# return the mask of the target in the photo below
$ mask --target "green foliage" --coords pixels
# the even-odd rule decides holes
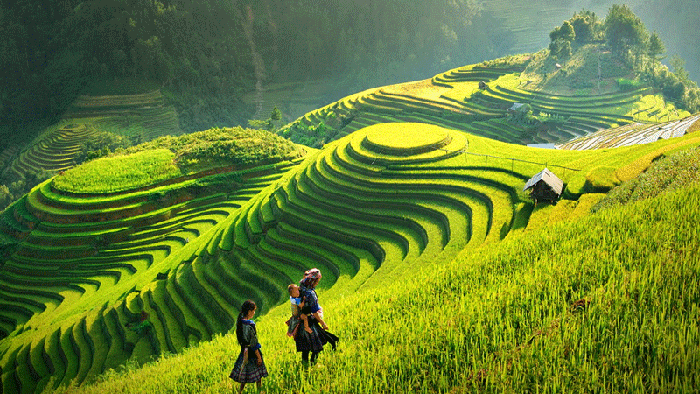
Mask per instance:
[[[602,29],[602,24],[598,19],[594,12],[586,10],[581,10],[580,12],[576,12],[570,20],[571,26],[573,27],[575,35],[575,41],[579,44],[583,44],[591,42],[597,39]]]
[[[621,54],[626,55],[628,51],[635,47],[644,46],[648,39],[648,32],[642,22],[632,11],[626,4],[620,5],[614,4],[610,9],[604,23],[605,29],[605,36],[607,44],[611,47],[614,52]]]
[[[571,56],[574,49],[572,46],[575,42],[579,47],[597,40],[602,29],[602,25],[594,12],[585,10],[574,13],[572,18],[563,22],[562,26],[556,27],[549,35],[550,39],[549,50],[552,57],[556,59],[563,59]]]
[[[648,51],[648,56],[653,59],[659,59],[659,55],[665,54],[665,46],[656,32],[653,32],[649,38]]]
[[[549,49],[551,56],[557,59],[561,59],[566,58],[571,56],[572,52],[571,42],[566,40],[558,39],[556,41],[552,41],[549,45]]]
[[[697,84],[691,80],[688,73],[685,69],[685,62],[679,55],[675,55],[670,59],[670,64],[673,68],[673,72],[678,79],[688,88],[697,88]]]
[[[81,144],[79,149],[74,158],[75,162],[78,164],[101,157],[107,156],[111,153],[119,149],[124,149],[134,145],[135,139],[129,138],[109,132],[103,131],[95,134],[89,139]]]
[[[629,80],[624,78],[620,78],[616,81],[618,86],[621,91],[628,91],[637,89],[644,86],[642,82],[634,80]]]
[[[569,21],[564,21],[561,27],[557,27],[549,34],[551,42],[549,46],[550,55],[556,58],[565,58],[571,56],[572,51],[571,42],[576,38],[576,34],[574,28]]]
[[[667,67],[658,63],[642,72],[640,78],[650,83],[655,87],[661,90],[667,100],[674,102],[677,107],[685,109],[692,113],[700,110],[700,90],[695,82],[687,80],[687,75],[684,70],[682,60],[674,62],[680,72],[680,77],[674,73],[669,71]],[[686,78],[685,82],[682,78]]]
[[[281,111],[275,106],[271,112],[269,118],[265,120],[256,120],[258,119],[248,120],[249,126],[255,129],[264,129],[271,132],[276,132],[276,127],[275,123],[281,120]]]
[[[13,202],[13,196],[9,188],[5,185],[0,185],[0,210],[4,209],[12,200]]]
[[[551,41],[555,41],[560,40],[571,42],[576,38],[576,34],[573,25],[568,21],[564,21],[562,26],[555,28],[549,35]]]

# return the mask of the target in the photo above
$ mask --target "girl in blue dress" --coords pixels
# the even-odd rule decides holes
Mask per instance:
[[[236,334],[241,350],[230,376],[235,381],[240,383],[238,393],[241,394],[246,384],[255,382],[259,393],[262,387],[262,378],[268,376],[268,372],[264,363],[261,350],[261,346],[258,341],[255,323],[252,319],[256,310],[256,305],[254,301],[250,300],[246,300],[242,305],[236,324]]]

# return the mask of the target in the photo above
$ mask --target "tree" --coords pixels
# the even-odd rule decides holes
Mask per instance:
[[[695,82],[691,80],[689,74],[685,68],[685,62],[679,55],[675,55],[670,59],[670,64],[673,68],[673,72],[678,79],[684,84],[689,87],[695,87],[697,86]]]
[[[665,47],[663,43],[656,32],[655,32],[650,35],[647,49],[647,53],[650,58],[657,60],[662,60],[658,56],[662,55],[665,51]]]
[[[561,27],[557,27],[549,34],[551,41],[549,46],[550,54],[554,57],[567,57],[571,55],[572,51],[571,46],[571,42],[575,39],[576,35],[573,27],[569,21],[564,21]]]
[[[555,28],[549,35],[551,41],[562,40],[571,42],[575,39],[576,35],[574,28],[569,21],[564,21],[562,26]]]
[[[615,53],[626,55],[633,47],[646,45],[648,34],[646,28],[642,22],[630,9],[627,5],[619,5],[615,4],[609,11],[604,24],[604,29],[606,42]]]
[[[276,128],[275,122],[279,121],[281,118],[281,111],[275,106],[271,112],[269,118],[265,120],[248,120],[249,126],[255,129],[265,129],[271,132],[275,132]]]
[[[563,40],[559,39],[550,43],[549,47],[550,53],[553,57],[558,58],[564,58],[568,57],[572,54],[572,50],[570,41]]]
[[[271,120],[273,121],[277,121],[281,120],[281,111],[275,106],[271,112],[270,117]]]
[[[596,37],[600,23],[595,13],[591,11],[584,10],[575,13],[570,21],[575,33],[575,41],[580,44],[593,41]]]

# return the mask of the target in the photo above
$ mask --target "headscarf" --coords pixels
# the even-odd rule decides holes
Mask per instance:
[[[304,278],[300,281],[300,285],[308,289],[313,289],[322,277],[320,270],[316,268],[312,268],[304,273]]]

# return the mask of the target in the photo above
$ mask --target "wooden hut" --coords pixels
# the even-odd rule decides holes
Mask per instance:
[[[523,190],[524,191],[530,190],[530,196],[536,203],[541,201],[550,202],[556,205],[556,202],[559,198],[563,190],[563,181],[546,168],[545,169],[533,176],[526,184]]]
[[[522,110],[524,103],[521,103],[515,102],[511,107],[507,109],[507,112],[511,114],[514,114]]]

